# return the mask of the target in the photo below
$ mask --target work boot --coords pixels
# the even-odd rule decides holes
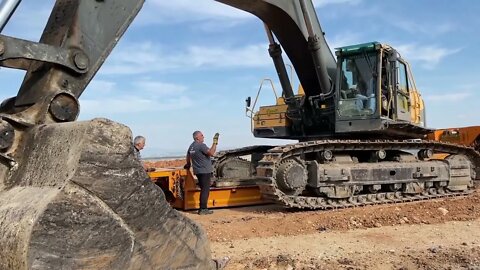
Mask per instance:
[[[199,209],[198,212],[199,215],[204,215],[213,214],[213,211],[208,209]]]

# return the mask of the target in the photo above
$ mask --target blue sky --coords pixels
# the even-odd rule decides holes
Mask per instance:
[[[204,131],[207,144],[215,132],[221,132],[219,148],[224,149],[255,144],[274,144],[282,142],[255,138],[250,132],[250,121],[245,115],[244,99],[248,96],[255,96],[263,78],[273,78],[279,92],[280,87],[267,51],[268,46],[262,22],[252,15],[210,0],[147,0],[142,10],[80,99],[81,109],[79,120],[87,120],[96,117],[105,117],[129,126],[134,135],[145,135],[148,144],[142,153],[143,157],[183,154],[191,139],[191,133],[198,129]],[[478,125],[480,112],[479,100],[480,52],[479,20],[480,2],[467,0],[448,1],[444,0],[404,1],[366,0],[315,0],[319,19],[331,48],[376,40],[392,45],[410,62],[419,89],[426,102],[428,126],[436,128],[455,126]],[[24,0],[2,34],[38,41],[54,1]],[[24,73],[3,68],[0,73],[3,88],[0,99],[16,95]],[[266,86],[259,103],[269,104],[274,102],[272,90]]]

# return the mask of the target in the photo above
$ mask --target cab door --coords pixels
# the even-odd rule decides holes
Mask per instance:
[[[409,89],[407,74],[407,68],[405,64],[401,61],[397,61],[397,76],[396,91],[395,106],[396,110],[397,120],[407,121],[410,122],[411,120],[410,104],[411,104]]]

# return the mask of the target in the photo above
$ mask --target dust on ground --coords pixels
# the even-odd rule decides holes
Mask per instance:
[[[211,242],[213,257],[230,256],[232,259],[226,270],[247,269],[392,269],[398,270],[421,269],[480,269],[480,191],[468,196],[398,204],[379,205],[337,210],[319,211],[292,211],[276,205],[266,205],[225,209],[215,209],[213,215],[199,216],[195,211],[183,212],[186,216],[200,223],[206,231]],[[153,164],[156,167],[177,167],[184,165],[184,160]]]

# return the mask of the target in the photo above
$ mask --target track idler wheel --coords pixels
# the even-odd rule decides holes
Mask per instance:
[[[279,187],[285,194],[290,195],[298,195],[302,193],[306,186],[307,182],[307,172],[305,167],[302,163],[295,159],[289,159],[282,162],[279,166],[277,170],[276,177],[277,183]]]

